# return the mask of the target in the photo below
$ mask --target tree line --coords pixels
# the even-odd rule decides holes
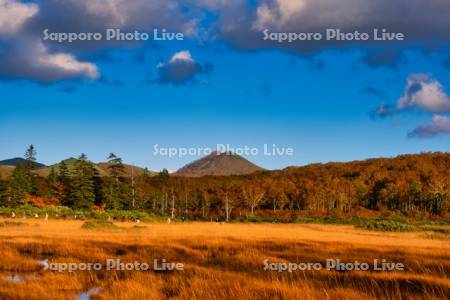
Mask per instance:
[[[374,159],[344,163],[315,164],[302,167],[292,167],[277,171],[261,171],[250,175],[232,176],[208,176],[197,178],[172,176],[166,169],[155,175],[146,171],[138,176],[126,173],[121,158],[112,153],[108,157],[108,176],[101,176],[93,163],[82,153],[70,167],[63,161],[45,178],[37,175],[34,169],[36,158],[36,150],[30,145],[25,154],[26,164],[17,166],[10,177],[0,181],[0,206],[15,207],[25,204],[30,199],[40,199],[47,203],[66,206],[76,209],[92,209],[139,210],[174,218],[201,219],[219,218],[223,220],[235,219],[243,216],[285,214],[294,215],[298,212],[351,214],[362,209],[374,212],[399,212],[406,215],[424,215],[447,216],[450,208],[450,153],[425,153],[414,155],[404,155],[390,159]]]

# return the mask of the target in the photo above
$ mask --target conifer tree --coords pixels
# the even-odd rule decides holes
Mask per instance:
[[[54,167],[52,167],[48,176],[47,177],[47,195],[50,197],[54,197],[59,196],[59,187],[58,176],[56,172]]]
[[[7,207],[8,205],[9,194],[8,193],[8,182],[0,179],[0,207]]]
[[[24,166],[19,164],[14,170],[10,180],[8,191],[8,200],[7,202],[8,206],[12,207],[20,205],[24,203],[26,195],[31,193],[32,189],[32,185],[31,180],[29,174]]]
[[[69,178],[69,172],[68,167],[65,161],[62,161],[59,165],[58,179],[61,181],[64,181]]]
[[[110,153],[108,157],[108,167],[110,175],[117,182],[118,182],[120,178],[124,176],[125,173],[123,164],[121,158],[116,156],[114,153]]]
[[[110,153],[107,159],[108,159],[109,178],[107,180],[107,187],[105,191],[107,206],[113,209],[122,209],[130,207],[129,202],[131,196],[131,189],[126,181],[125,174],[125,170],[121,158],[116,156],[114,153]]]
[[[30,145],[26,151],[25,154],[25,158],[27,162],[25,168],[26,166],[27,171],[30,172],[34,170],[35,169],[36,157],[37,153],[35,149],[34,145]]]
[[[71,188],[70,173],[67,165],[65,161],[61,161],[58,168],[58,172],[57,177],[60,189],[59,194],[59,198],[62,204],[66,206],[72,206],[73,204],[70,198]]]
[[[35,195],[37,194],[37,191],[35,179],[35,175],[33,171],[35,170],[36,158],[37,153],[35,149],[34,145],[30,145],[26,151],[24,156],[26,160],[26,164],[25,166],[30,182],[30,189],[29,193]]]
[[[71,180],[70,195],[70,202],[74,208],[87,208],[91,207],[94,203],[95,199],[94,184],[94,167],[92,163],[88,161],[85,154],[81,154],[79,158],[75,161],[74,166],[73,175]]]

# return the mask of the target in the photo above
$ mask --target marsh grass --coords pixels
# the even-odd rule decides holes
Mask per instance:
[[[356,229],[352,226],[307,224],[303,225],[284,224],[228,224],[206,223],[174,224],[150,223],[135,228],[135,223],[121,222],[113,225],[124,230],[86,230],[84,224],[88,223],[90,228],[111,228],[111,222],[98,224],[78,221],[41,221],[39,229],[33,226],[13,227],[0,231],[0,279],[15,274],[35,279],[19,283],[7,281],[0,283],[0,299],[74,299],[81,293],[97,287],[102,291],[91,299],[316,299],[447,299],[450,292],[450,242],[423,237],[424,232],[385,232]],[[186,270],[174,272],[103,270],[97,271],[59,272],[43,271],[36,262],[47,258],[51,262],[103,262],[109,258],[119,258],[124,262],[152,262],[155,258],[184,263]],[[357,261],[371,263],[375,258],[404,263],[406,267],[404,272],[386,272],[366,271],[342,272],[323,270],[284,272],[263,271],[263,262],[266,258],[274,262],[324,262],[329,258],[338,258],[345,262]]]
[[[449,240],[450,242],[450,235],[448,234],[438,233],[432,232],[434,233],[425,233],[424,236],[425,238],[432,239],[445,240]]]
[[[23,222],[11,221],[7,220],[3,222],[0,222],[0,228],[5,227],[14,227],[27,226],[30,224]]]
[[[119,226],[114,223],[110,221],[104,220],[92,220],[88,221],[85,221],[80,228],[90,230],[111,231],[120,231],[125,232],[129,231],[131,232],[135,231],[138,232],[147,229],[148,227],[143,225],[123,226]]]
[[[450,234],[450,229],[448,228],[443,227],[439,226],[433,226],[427,225],[422,227],[422,230],[426,231],[430,231],[441,234],[448,235]]]
[[[94,230],[116,230],[120,229],[119,227],[112,222],[104,220],[91,220],[93,221],[88,221],[84,222],[81,228],[85,229]]]

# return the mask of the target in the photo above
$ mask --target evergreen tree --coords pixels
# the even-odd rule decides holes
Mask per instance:
[[[7,206],[14,207],[23,204],[27,194],[31,193],[32,189],[32,185],[30,176],[25,167],[19,164],[14,170],[12,175],[10,181],[8,189]]]
[[[63,182],[64,181],[68,179],[70,175],[69,172],[68,167],[65,161],[61,161],[60,165],[59,163],[59,168],[58,179]]]
[[[81,154],[81,156],[75,161],[74,166],[73,175],[71,179],[70,195],[69,197],[71,206],[75,208],[87,208],[91,207],[94,203],[95,199],[95,194],[94,190],[95,186],[94,181],[94,167],[92,163],[88,161],[85,154]]]
[[[34,168],[35,170],[36,157],[37,153],[35,149],[34,145],[30,145],[26,151],[24,156],[26,160],[26,166],[25,164],[26,171],[30,180],[30,188],[31,188],[29,192],[30,194],[37,195],[37,189],[35,179]]]
[[[36,157],[37,153],[35,149],[34,145],[30,145],[28,149],[26,150],[25,154],[25,158],[27,162],[26,164],[26,168],[29,173],[35,169]]]
[[[97,169],[93,168],[93,173],[94,189],[95,199],[94,203],[95,205],[100,206],[103,204],[104,200],[103,186],[104,184],[100,174],[99,173]]]
[[[8,206],[8,201],[9,197],[8,190],[8,182],[0,179],[0,207],[4,207]]]
[[[73,204],[70,198],[71,188],[71,179],[69,170],[67,165],[65,161],[61,161],[59,165],[59,169],[57,177],[58,177],[58,181],[60,188],[59,194],[59,198],[62,204],[66,206],[72,206]]]
[[[59,196],[59,185],[58,176],[56,172],[54,167],[52,167],[50,172],[48,176],[47,177],[47,195],[50,197],[55,197]]]
[[[113,152],[108,157],[108,161],[109,177],[107,180],[107,187],[105,191],[106,199],[106,203],[109,208],[116,209],[120,209],[127,208],[130,197],[131,191],[126,181],[125,176],[125,170],[121,158],[116,156]]]
[[[114,153],[110,153],[108,157],[108,167],[110,175],[113,178],[118,182],[120,178],[124,176],[125,172],[123,164],[121,158],[116,156]]]

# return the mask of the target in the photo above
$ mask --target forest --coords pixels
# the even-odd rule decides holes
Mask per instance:
[[[25,154],[26,164],[16,166],[11,176],[0,180],[0,207],[18,207],[27,204],[39,207],[63,206],[75,209],[98,210],[125,210],[140,211],[171,218],[187,220],[215,220],[228,221],[257,216],[276,216],[287,223],[300,214],[317,215],[355,215],[360,213],[381,215],[393,213],[414,217],[445,217],[449,215],[450,203],[450,153],[425,153],[342,163],[315,164],[272,171],[259,171],[249,175],[229,176],[206,176],[198,178],[175,176],[164,170],[156,174],[145,170],[140,174],[127,174],[121,159],[112,153],[108,156],[108,174],[102,176],[83,153],[69,167],[64,161],[53,168],[47,177],[39,176],[35,171],[36,151],[31,145]]]

